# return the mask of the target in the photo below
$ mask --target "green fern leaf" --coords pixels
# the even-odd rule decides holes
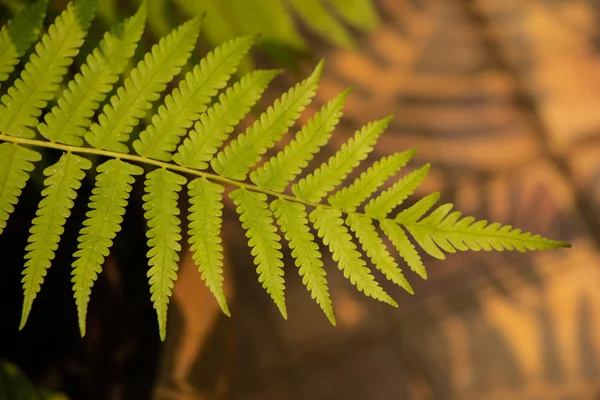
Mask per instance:
[[[283,192],[287,186],[308,164],[318,150],[327,143],[342,114],[342,109],[345,99],[351,90],[347,90],[321,108],[321,110],[304,125],[291,142],[263,165],[251,173],[250,178],[256,185],[278,192]]]
[[[374,218],[385,218],[393,209],[401,204],[408,196],[412,194],[425,178],[430,168],[429,163],[423,167],[407,175],[382,193],[377,197],[371,200],[365,207],[365,213]]]
[[[194,260],[199,269],[202,278],[209,289],[214,295],[223,312],[229,317],[230,314],[223,289],[223,249],[220,236],[222,221],[223,195],[224,187],[202,177],[194,180],[189,184],[190,203],[189,226],[189,241]]]
[[[147,174],[143,207],[145,211],[144,217],[148,222],[149,229],[146,234],[148,238],[148,245],[150,249],[147,254],[150,268],[148,274],[150,285],[151,298],[157,313],[161,341],[165,341],[166,333],[167,309],[173,286],[177,276],[181,235],[178,204],[178,194],[187,179],[164,168],[159,168]]]
[[[232,179],[243,180],[254,165],[259,162],[262,155],[282,137],[299,117],[302,110],[307,106],[315,95],[324,62],[320,62],[311,76],[288,91],[261,115],[254,124],[236,138],[211,161],[211,166],[218,174]]]
[[[398,222],[402,221],[406,223],[415,222],[421,218],[424,215],[436,204],[440,197],[440,193],[436,192],[426,196],[421,199],[414,204],[410,207],[403,210],[396,216],[395,220]]]
[[[355,234],[361,244],[363,249],[370,259],[373,264],[385,275],[387,279],[400,286],[411,294],[414,294],[412,287],[406,279],[400,268],[394,259],[389,253],[385,245],[378,235],[377,231],[372,224],[372,220],[368,217],[356,214],[351,214],[347,217],[346,222],[350,228]]]
[[[406,235],[402,228],[392,221],[388,220],[382,220],[380,223],[381,228],[397,250],[402,259],[404,259],[412,271],[416,273],[424,279],[427,279],[427,272],[417,251]]]
[[[237,207],[236,209],[246,233],[259,277],[259,281],[267,291],[274,301],[283,317],[287,320],[287,312],[285,302],[284,289],[283,266],[280,240],[280,236],[276,233],[277,229],[273,224],[273,216],[266,202],[267,197],[264,193],[253,192],[240,188],[230,193],[230,197]]]
[[[30,172],[34,170],[34,162],[41,161],[41,154],[35,151],[8,142],[0,143],[0,233],[1,235],[7,224],[8,219],[19,199],[22,191],[30,177]]]
[[[429,254],[439,259],[444,259],[445,255],[440,248],[449,253],[471,250],[478,251],[482,250],[491,251],[517,250],[521,252],[528,250],[546,250],[567,247],[571,245],[567,243],[548,239],[513,228],[509,225],[502,225],[498,223],[488,224],[486,220],[477,221],[472,217],[465,217],[461,219],[461,212],[455,212],[448,215],[452,208],[452,204],[446,204],[439,207],[427,217],[419,221],[415,221],[413,216],[409,219],[400,218],[400,213],[397,221],[405,227],[421,247]]]
[[[341,149],[313,172],[292,186],[293,193],[300,198],[315,203],[320,202],[323,197],[341,183],[350,172],[358,165],[360,161],[364,160],[372,150],[381,133],[385,130],[392,117],[390,117],[371,123],[359,130],[355,134],[347,143],[343,144]]]
[[[92,164],[88,159],[66,152],[57,163],[46,168],[43,173],[47,177],[44,183],[46,187],[42,192],[43,197],[40,203],[30,231],[29,243],[26,249],[25,262],[25,268],[23,272],[23,280],[24,300],[21,320],[19,330],[24,327],[34,300],[40,290],[47,270],[50,266],[54,256],[67,219],[70,215],[81,181],[85,176],[85,170],[91,168]]]
[[[91,125],[90,130],[85,136],[86,141],[94,147],[117,152],[127,153],[130,149],[123,143],[129,141],[129,135],[150,107],[152,102],[158,99],[166,86],[187,62],[196,43],[200,27],[200,19],[196,18],[183,24],[152,47],[151,52],[147,53],[125,81],[123,87],[119,87],[116,94],[111,97],[110,102],[103,107],[103,112],[98,118],[98,122]]]
[[[19,58],[24,55],[38,36],[45,14],[47,4],[47,0],[39,0],[25,8],[5,25],[0,32],[0,82],[4,82],[9,76],[19,62]]]
[[[351,283],[368,296],[396,307],[399,305],[380,287],[373,276],[370,272],[352,240],[351,236],[343,222],[341,212],[336,209],[328,209],[317,207],[309,216],[310,220],[318,231],[318,235],[329,248],[332,254],[334,261],[338,263],[339,267],[343,272],[345,277],[349,279]]]
[[[87,307],[90,300],[91,289],[98,275],[102,270],[102,266],[109,252],[117,233],[121,230],[121,225],[135,176],[143,174],[143,169],[138,166],[127,163],[119,159],[113,159],[105,162],[97,167],[96,185],[92,192],[89,205],[90,210],[86,214],[86,219],[79,233],[78,242],[78,249],[74,254],[75,260],[73,264],[72,279],[75,302],[77,307],[79,328],[82,337],[85,336]]]
[[[152,124],[140,134],[140,138],[133,143],[133,147],[139,155],[164,161],[171,161],[171,153],[177,148],[180,138],[206,108],[206,104],[217,94],[217,90],[223,88],[236,69],[243,56],[248,52],[253,41],[253,37],[243,37],[228,42],[207,55],[192,71],[187,73],[185,79],[180,82],[179,87],[166,97],[164,104],[159,107],[157,112],[152,119]]]
[[[405,152],[392,155],[381,159],[375,162],[367,171],[362,173],[350,186],[342,189],[328,199],[329,203],[335,207],[353,212],[362,203],[368,198],[389,178],[397,173],[412,157],[415,153],[414,149]]]
[[[87,56],[86,64],[81,67],[81,71],[68,83],[68,87],[64,92],[50,112],[45,115],[45,123],[41,123],[38,127],[41,134],[50,141],[77,146],[83,145],[83,137],[91,123],[91,119],[101,103],[127,65],[128,61],[133,55],[143,32],[147,11],[146,1],[144,2],[136,14],[132,17],[113,27],[110,33],[107,32],[97,48]]]
[[[38,118],[41,114],[43,109],[52,98],[74,57],[78,52],[93,18],[97,2],[93,0],[77,0],[68,4],[67,8],[56,20],[39,42],[21,74],[14,84],[2,98],[0,106],[0,132],[6,135],[24,138],[35,138],[35,131],[31,128],[38,124]]]
[[[208,168],[208,163],[243,117],[249,112],[251,108],[258,100],[268,85],[279,72],[266,70],[249,73],[219,96],[219,100],[215,105],[200,116],[200,121],[196,123],[189,135],[178,148],[178,152],[174,155],[173,160],[178,164],[183,166],[202,170]]]
[[[311,297],[316,301],[332,324],[336,325],[332,303],[327,284],[326,275],[319,250],[319,246],[315,243],[315,239],[307,224],[308,220],[305,208],[302,204],[288,201],[281,199],[277,199],[271,203],[271,208],[283,233],[292,251],[292,255],[303,279],[303,283],[311,293]]]

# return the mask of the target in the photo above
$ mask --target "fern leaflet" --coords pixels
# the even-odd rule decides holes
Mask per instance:
[[[284,318],[287,319],[287,312],[285,302],[284,289],[283,266],[280,240],[280,236],[276,233],[277,229],[273,224],[273,216],[266,203],[267,197],[264,193],[252,192],[241,188],[231,192],[230,197],[237,207],[236,209],[246,233],[257,270],[259,276],[259,280],[272,298]]]
[[[374,218],[384,218],[396,207],[402,204],[405,199],[414,192],[415,189],[419,186],[426,176],[430,168],[429,164],[426,164],[425,166],[407,175],[403,178],[395,183],[391,187],[369,202],[365,207],[365,213]]]
[[[41,154],[37,152],[9,142],[0,144],[0,234],[2,233],[7,224],[8,219],[18,201],[22,191],[30,177],[30,172],[34,170],[34,162],[41,161]]]
[[[52,98],[75,55],[77,54],[93,18],[97,2],[93,0],[76,0],[68,4],[67,8],[56,20],[39,42],[17,81],[8,90],[7,94],[2,96],[0,107],[0,132],[6,135],[24,138],[35,138],[35,131],[31,128],[36,126],[43,109]]]
[[[150,249],[147,254],[150,268],[148,274],[150,285],[151,298],[157,311],[157,315],[161,340],[165,340],[166,332],[167,309],[173,285],[177,275],[179,257],[178,253],[181,249],[180,220],[177,216],[179,212],[177,203],[178,193],[186,182],[186,178],[163,168],[159,168],[147,174],[145,189],[146,193],[143,197],[145,214],[149,229],[146,234],[148,238],[148,245]]]
[[[90,300],[91,289],[97,276],[102,270],[102,266],[112,246],[115,236],[121,229],[121,225],[135,176],[143,173],[143,169],[138,166],[127,163],[119,159],[111,159],[98,166],[95,187],[90,198],[89,209],[78,238],[78,249],[74,254],[75,260],[73,264],[72,279],[74,295],[77,308],[80,333],[83,337],[86,332],[86,323],[87,306]]]
[[[207,286],[214,295],[223,312],[230,317],[230,314],[223,289],[223,249],[220,236],[222,220],[223,199],[221,194],[225,191],[223,186],[212,182],[202,177],[194,180],[189,184],[190,204],[190,213],[188,218],[190,222],[189,241],[194,260]]]
[[[3,26],[0,32],[0,83],[6,80],[19,62],[19,58],[25,54],[37,37],[39,33],[45,14],[47,0],[38,0],[38,1],[26,7],[13,19]]]
[[[47,178],[44,183],[46,187],[42,192],[42,197],[30,230],[30,235],[25,257],[26,262],[22,280],[24,293],[24,300],[20,328],[24,327],[34,300],[41,287],[47,270],[50,266],[58,247],[58,243],[63,232],[66,220],[70,215],[81,181],[85,176],[85,170],[91,168],[91,163],[88,159],[66,152],[57,163],[46,168],[43,173]]]
[[[241,134],[234,140],[212,160],[211,165],[218,174],[232,179],[243,180],[251,168],[260,161],[260,157],[280,139],[299,116],[302,111],[315,95],[323,65],[321,61],[311,76],[288,91],[261,115],[253,125],[247,129],[245,133]]]
[[[348,142],[344,144],[340,150],[313,172],[292,186],[293,193],[300,198],[315,203],[320,202],[323,197],[341,183],[351,170],[357,166],[360,161],[364,160],[372,150],[379,136],[390,122],[391,117],[389,117],[369,124],[357,132]]]
[[[372,224],[372,220],[364,216],[356,214],[351,214],[347,217],[346,222],[358,239],[367,255],[370,259],[373,265],[383,273],[387,279],[400,286],[413,295],[414,291],[402,272],[394,259],[389,253],[385,245],[377,233],[375,228]]]
[[[288,145],[250,175],[251,180],[259,186],[278,192],[283,192],[287,186],[308,164],[318,150],[327,143],[331,135],[331,131],[335,128],[342,114],[342,109],[345,99],[351,90],[347,90],[328,103],[299,131],[294,139]]]
[[[405,152],[382,158],[374,163],[367,171],[362,173],[350,186],[342,189],[328,199],[330,204],[339,208],[354,212],[358,206],[368,198],[389,178],[397,173],[412,157],[415,152],[411,150]]]
[[[397,250],[402,259],[404,259],[413,272],[415,272],[425,280],[427,277],[427,273],[419,255],[415,248],[406,235],[402,228],[392,221],[388,220],[382,220],[380,226]]]
[[[424,197],[418,201],[413,205],[403,210],[396,216],[395,220],[398,222],[402,221],[406,223],[416,222],[419,219],[424,215],[436,204],[440,197],[440,193],[436,192],[431,194]]]
[[[258,71],[248,74],[218,97],[220,101],[200,116],[200,121],[196,123],[189,135],[179,147],[173,159],[179,165],[203,170],[208,168],[208,163],[242,118],[249,112],[251,107],[256,103],[272,79],[277,75],[278,71]]]
[[[292,251],[292,255],[303,279],[303,283],[311,293],[312,298],[315,299],[331,323],[335,326],[335,320],[332,303],[327,284],[326,275],[319,250],[319,246],[315,243],[315,239],[307,224],[308,222],[306,211],[304,205],[292,202],[282,199],[277,199],[270,204],[279,225],[287,240]]]
[[[152,125],[140,134],[140,138],[132,144],[136,152],[142,156],[167,161],[171,160],[171,152],[175,150],[180,138],[206,108],[206,104],[217,94],[217,90],[223,88],[243,57],[248,51],[253,41],[253,37],[244,37],[228,42],[207,55],[192,71],[187,73],[186,77],[172,93],[166,97],[164,104],[159,107],[157,112],[152,119]]]
[[[397,307],[397,303],[380,287],[370,272],[360,254],[357,250],[347,229],[343,222],[341,211],[334,209],[316,208],[309,216],[310,220],[318,231],[318,235],[322,238],[325,245],[329,246],[334,261],[338,263],[339,267],[343,272],[345,277],[349,279],[351,283],[366,295],[391,305]]]
[[[143,32],[147,9],[145,1],[137,13],[132,17],[115,26],[110,33],[106,33],[98,47],[87,56],[87,62],[81,68],[81,72],[76,75],[50,112],[45,115],[45,122],[38,126],[40,133],[49,141],[79,146],[83,144],[83,137],[91,123],[91,118],[114,84],[127,65],[128,60],[132,57]]]
[[[103,112],[98,118],[98,122],[91,125],[90,130],[85,136],[86,141],[94,147],[127,154],[129,148],[123,143],[129,141],[129,135],[147,110],[151,107],[151,103],[159,98],[161,92],[165,90],[166,86],[186,63],[195,45],[200,30],[200,19],[196,18],[183,24],[167,36],[162,38],[138,64],[124,83],[124,87],[119,87],[116,94],[111,97],[110,102],[103,107]]]

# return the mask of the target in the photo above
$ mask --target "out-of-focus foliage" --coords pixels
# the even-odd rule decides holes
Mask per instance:
[[[15,400],[69,400],[68,397],[60,393],[52,393],[34,386],[32,383],[16,365],[7,361],[0,360],[0,399]]]
[[[309,48],[307,38],[311,35],[315,35],[330,44],[341,47],[352,47],[354,43],[352,30],[366,32],[378,25],[380,20],[373,0],[170,0],[150,0],[148,6],[148,22],[149,30],[155,38],[163,37],[183,21],[198,16],[203,17],[203,26],[201,36],[209,46],[213,47],[233,38],[248,35],[258,35],[260,39],[257,45],[271,58],[279,62],[287,63],[297,55],[308,52]],[[98,5],[98,17],[107,26],[111,26],[128,15],[141,4],[141,0],[101,0]],[[7,0],[0,7],[4,7],[9,14],[15,15],[33,0]],[[51,13],[59,13],[63,5],[51,1],[50,8]]]

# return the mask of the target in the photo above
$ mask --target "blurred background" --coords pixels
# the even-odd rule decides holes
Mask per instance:
[[[429,276],[426,282],[411,274],[415,296],[386,285],[401,307],[394,309],[364,297],[346,281],[330,259],[326,268],[339,326],[332,327],[304,288],[292,262],[285,263],[289,320],[284,321],[258,282],[241,227],[231,207],[226,210],[225,234],[231,319],[222,315],[185,251],[170,308],[167,342],[159,343],[155,314],[149,301],[139,180],[122,231],[92,295],[86,339],[79,338],[69,276],[78,227],[85,213],[85,200],[77,205],[25,330],[17,332],[21,303],[20,274],[29,225],[39,199],[40,183],[30,183],[0,242],[0,356],[11,363],[0,369],[0,385],[15,385],[16,365],[33,384],[75,399],[395,400],[400,399],[600,399],[600,0],[150,0],[149,26],[143,50],[192,14],[206,15],[198,59],[209,46],[244,33],[261,32],[261,43],[243,68],[284,66],[290,71],[276,81],[262,103],[266,105],[313,68],[319,57],[327,60],[318,95],[301,120],[350,85],[355,88],[346,103],[345,116],[323,159],[327,157],[361,125],[389,114],[396,116],[377,146],[373,158],[414,147],[420,150],[405,172],[431,161],[432,171],[414,198],[436,191],[466,214],[511,225],[574,244],[572,249],[542,253],[460,253],[439,262],[425,255]],[[87,45],[94,47],[101,31],[135,10],[135,1],[102,0]],[[19,0],[2,0],[2,24],[26,2]],[[50,0],[51,16],[64,9],[66,2]]]

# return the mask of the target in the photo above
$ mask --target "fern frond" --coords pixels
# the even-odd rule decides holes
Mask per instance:
[[[217,103],[200,116],[200,121],[197,121],[189,135],[178,148],[178,152],[174,155],[173,160],[178,164],[183,166],[202,170],[208,168],[208,163],[216,153],[242,118],[249,112],[251,108],[258,100],[268,85],[280,71],[256,71],[248,74],[220,95]]]
[[[47,0],[39,0],[25,8],[5,25],[0,32],[0,83],[6,80],[19,62],[19,58],[23,56],[37,38],[44,18],[47,4]]]
[[[97,48],[87,56],[86,63],[81,67],[81,71],[69,82],[67,87],[51,111],[45,115],[45,122],[38,126],[40,133],[49,141],[77,146],[81,146],[83,142],[83,137],[91,123],[91,119],[108,92],[112,89],[112,85],[116,82],[134,53],[143,31],[147,12],[147,3],[144,2],[136,14],[113,27],[111,33],[107,32]]]
[[[281,238],[277,233],[277,229],[273,224],[273,215],[266,202],[267,198],[265,194],[251,191],[241,188],[230,193],[230,197],[237,207],[236,209],[246,233],[257,270],[260,282],[274,301],[283,317],[287,320],[287,312],[285,303],[282,253],[280,252],[281,246],[280,242]]]
[[[121,225],[135,176],[143,174],[143,169],[138,166],[127,163],[119,159],[113,159],[105,162],[97,167],[96,183],[90,198],[89,209],[78,238],[78,249],[74,254],[75,261],[73,262],[72,279],[74,296],[77,308],[79,328],[81,336],[85,336],[87,307],[90,300],[91,289],[113,244],[113,240],[121,229]]]
[[[292,251],[292,256],[302,278],[303,283],[311,293],[311,297],[315,299],[331,323],[336,324],[331,300],[327,284],[326,275],[321,259],[321,255],[318,244],[315,243],[315,239],[308,226],[308,219],[304,205],[282,199],[277,199],[271,203],[271,208],[282,231]]]
[[[343,272],[345,277],[349,279],[351,283],[368,296],[391,305],[397,308],[397,303],[380,287],[373,276],[370,272],[352,240],[351,236],[343,222],[342,217],[342,213],[336,209],[315,208],[308,217],[318,231],[318,235],[329,248],[335,261]]]
[[[44,182],[45,188],[42,192],[43,197],[40,203],[31,227],[25,258],[26,262],[22,280],[24,293],[23,309],[19,330],[24,327],[34,300],[41,288],[46,272],[55,256],[55,253],[67,219],[70,215],[81,181],[85,176],[85,170],[91,168],[92,164],[88,159],[66,152],[57,163],[46,168],[43,175],[48,176]]]
[[[311,76],[288,91],[261,115],[254,124],[236,138],[211,161],[212,168],[220,175],[237,180],[243,180],[254,165],[260,161],[261,156],[281,138],[299,117],[303,109],[308,105],[315,94],[323,67],[323,62],[319,62]]]
[[[392,221],[388,220],[382,220],[380,223],[381,228],[397,250],[402,259],[404,259],[412,271],[416,273],[424,279],[427,279],[427,273],[425,267],[422,262],[421,258],[415,248],[406,235],[402,228]]]
[[[207,55],[192,71],[187,73],[185,78],[173,92],[169,94],[152,119],[152,124],[140,134],[140,138],[133,143],[133,147],[139,155],[164,161],[171,161],[171,153],[175,150],[179,142],[180,138],[206,108],[206,104],[217,94],[217,90],[224,87],[232,74],[236,71],[238,64],[249,50],[254,39],[253,37],[243,37],[228,42]]]
[[[43,109],[52,98],[74,57],[78,52],[93,18],[96,6],[96,0],[76,0],[68,4],[67,9],[58,17],[48,31],[37,44],[33,53],[16,82],[1,99],[0,110],[0,132],[6,135],[24,138],[35,138],[35,132],[32,128],[36,126]]]
[[[293,193],[300,198],[315,203],[320,202],[323,197],[341,183],[345,178],[361,161],[365,159],[372,150],[381,133],[385,130],[391,119],[391,116],[375,122],[370,123],[357,132],[347,143],[343,144],[341,149],[313,172],[292,186]]]
[[[202,278],[215,297],[223,312],[229,317],[230,314],[223,289],[223,249],[220,236],[222,221],[223,195],[224,187],[203,177],[193,180],[189,185],[190,202],[189,227],[189,240],[194,261],[198,267]]]
[[[428,277],[417,248],[437,258],[459,250],[543,250],[570,246],[506,226],[461,216],[449,203],[434,208],[440,194],[429,195],[391,217],[390,213],[412,194],[428,173],[429,165],[412,172],[369,201],[370,197],[390,178],[398,173],[415,153],[411,150],[381,158],[361,171],[355,170],[369,155],[391,117],[367,124],[356,132],[332,157],[304,177],[300,176],[319,149],[326,145],[340,118],[348,90],[322,107],[281,150],[259,167],[263,155],[279,142],[314,96],[323,66],[320,62],[310,76],[284,94],[243,133],[229,141],[229,134],[249,113],[278,71],[257,71],[228,86],[229,78],[240,67],[253,39],[249,37],[231,40],[207,55],[158,106],[155,115],[145,115],[187,63],[199,35],[200,18],[184,23],[153,46],[120,86],[117,82],[141,38],[147,14],[145,1],[135,15],[116,26],[90,55],[50,111],[42,115],[82,43],[95,9],[94,0],[74,0],[37,45],[23,71],[0,101],[0,235],[41,155],[28,147],[62,152],[60,160],[43,171],[47,176],[26,251],[23,287],[25,294],[21,324],[22,328],[54,256],[85,172],[101,158],[108,159],[97,167],[96,181],[73,259],[72,282],[81,336],[86,334],[86,317],[91,291],[120,229],[136,176],[147,170],[143,200],[149,263],[148,276],[152,303],[156,310],[161,341],[165,339],[168,306],[177,275],[181,237],[179,194],[189,177],[189,243],[198,272],[226,315],[230,314],[224,292],[222,231],[225,184],[235,189],[229,194],[246,234],[261,285],[273,299],[283,317],[287,318],[281,232],[285,238],[304,284],[332,324],[336,324],[321,251],[311,228],[315,229],[345,277],[365,295],[398,306],[377,282],[362,253],[391,281],[413,294],[412,288],[383,240],[386,235],[410,269],[424,278]],[[0,78],[6,79],[36,34],[46,0],[40,0],[0,31]],[[368,0],[329,0],[338,8],[347,3],[346,18],[367,12]],[[267,0],[269,7],[251,8],[264,0],[233,0],[262,19],[273,4],[282,12],[280,0]],[[129,147],[130,135],[143,119],[147,126],[133,142],[134,155]],[[304,13],[321,2],[290,0]],[[287,19],[271,29],[283,35],[291,22]],[[113,93],[94,124],[92,119],[109,92]],[[343,188],[336,189],[351,175],[359,177]],[[228,25],[221,32],[235,32],[240,27]],[[34,127],[38,125],[41,137],[35,138]],[[251,23],[238,16],[245,27]],[[211,3],[210,9],[222,7]]]
[[[9,142],[0,143],[0,235],[2,233],[7,224],[8,219],[19,199],[22,191],[30,177],[30,172],[34,170],[34,163],[41,160],[41,154],[37,152]]]
[[[365,207],[365,213],[374,218],[384,218],[396,207],[402,204],[402,203],[408,196],[412,194],[425,178],[430,168],[430,164],[426,164],[425,166],[407,175],[368,203]]]
[[[292,141],[268,161],[250,174],[250,179],[259,186],[278,192],[283,192],[287,186],[308,164],[318,150],[327,143],[342,114],[342,109],[345,99],[350,92],[349,88],[329,102],[303,126]]]
[[[400,286],[411,294],[414,294],[412,287],[406,279],[400,268],[394,259],[389,253],[385,245],[379,236],[370,218],[357,214],[351,214],[347,217],[346,222],[361,244],[364,251],[370,259],[373,264],[378,269],[385,275],[387,279]]]
[[[186,182],[186,178],[164,168],[159,168],[146,175],[144,202],[145,218],[148,222],[148,229],[147,233],[149,250],[147,254],[150,268],[148,272],[150,287],[151,299],[157,312],[160,336],[163,342],[166,336],[167,309],[173,286],[177,276],[181,235],[179,212],[177,201],[179,192]]]
[[[397,217],[396,221],[405,227],[417,242],[426,252],[434,257],[441,259],[446,258],[440,248],[448,253],[471,250],[478,251],[482,250],[491,251],[517,250],[521,252],[528,250],[546,250],[571,246],[567,243],[548,239],[516,229],[509,225],[502,225],[498,223],[489,223],[484,220],[477,221],[472,217],[461,218],[461,212],[454,212],[448,215],[452,208],[452,204],[446,204],[439,207],[428,216],[416,222],[413,213],[407,218],[400,213]]]
[[[181,25],[168,35],[160,40],[144,57],[131,72],[130,76],[125,79],[124,87],[119,87],[116,94],[111,97],[110,104],[105,105],[97,123],[92,124],[85,136],[86,141],[93,147],[127,154],[129,150],[126,144],[133,129],[151,106],[151,103],[158,99],[166,86],[187,62],[198,38],[200,26],[200,19],[196,18]]]
[[[413,205],[403,210],[396,216],[395,221],[403,221],[406,223],[415,222],[421,218],[424,215],[436,204],[440,197],[440,193],[436,192],[431,194],[424,197],[418,201]]]
[[[389,178],[397,173],[412,157],[415,153],[414,149],[402,153],[398,153],[381,159],[377,161],[357,178],[350,186],[342,189],[335,194],[329,197],[328,202],[335,207],[353,212],[362,203],[368,198]]]

